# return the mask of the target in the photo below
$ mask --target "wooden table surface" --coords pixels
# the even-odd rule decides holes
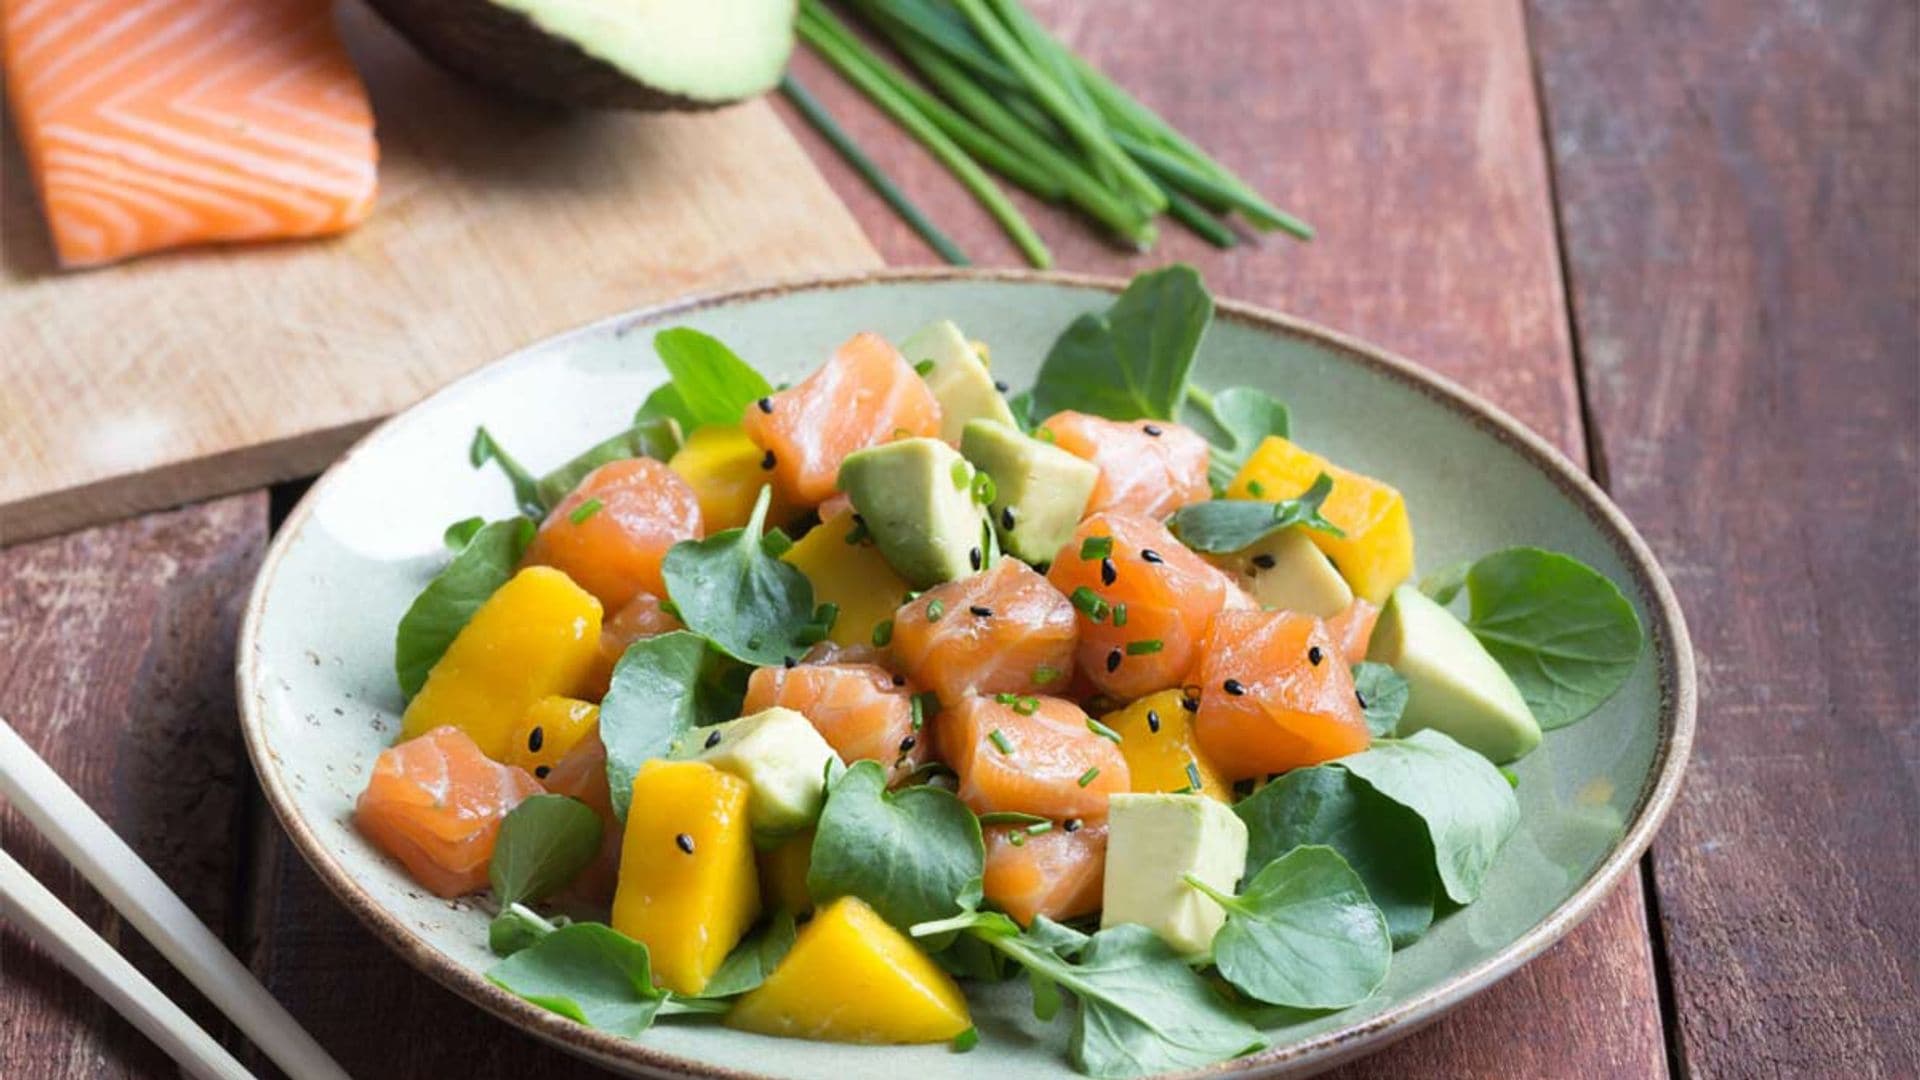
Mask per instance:
[[[1684,794],[1638,875],[1550,952],[1432,1027],[1338,1074],[1387,1077],[1920,1076],[1920,555],[1920,21],[1910,0],[1805,4],[1774,0],[1191,0],[1176,19],[1156,0],[1052,0],[1034,6],[1079,49],[1321,233],[1311,246],[1279,240],[1217,252],[1174,227],[1151,256],[1124,255],[1049,207],[1031,211],[1063,268],[1122,275],[1175,258],[1198,264],[1217,294],[1297,313],[1412,356],[1498,402],[1585,465],[1637,522],[1670,573],[1690,620],[1703,688],[1699,735]],[[257,792],[235,726],[231,671],[237,609],[266,543],[298,489],[262,490],[0,551],[0,707],[357,1076],[573,1076],[594,1070],[495,1023],[388,955],[334,902],[290,847]],[[0,1076],[161,1076],[175,1071],[157,1050],[13,932],[0,933]],[[808,56],[797,72],[981,265],[1016,265],[1017,253],[938,166]],[[225,1025],[8,810],[0,842],[211,1027]],[[807,148],[891,264],[927,264],[934,256],[808,131]]]

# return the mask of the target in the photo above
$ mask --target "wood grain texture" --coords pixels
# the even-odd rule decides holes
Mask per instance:
[[[1653,865],[1685,1069],[1691,1076],[1920,1076],[1920,732],[1916,421],[1920,412],[1920,16],[1903,0],[1841,4],[1535,0],[1535,20],[1588,393],[1611,488],[1665,562],[1690,616],[1704,702],[1688,787],[1654,849]]]
[[[1168,221],[1152,254],[1130,254],[1104,243],[1082,220],[1015,193],[1065,269],[1123,275],[1176,259],[1196,264],[1216,293],[1298,314],[1387,346],[1457,380],[1510,411],[1581,463],[1584,440],[1545,150],[1519,0],[1366,4],[1205,1],[1206,18],[1165,18],[1150,0],[1048,1],[1029,4],[1079,51],[1276,202],[1315,224],[1320,236],[1305,246],[1277,236],[1227,251],[1215,249]],[[1428,1030],[1334,1074],[1352,1077],[1588,1076],[1636,1080],[1665,1074],[1665,1051],[1644,901],[1638,881],[1629,879],[1594,916],[1547,954]],[[978,263],[1016,265],[1019,253],[944,170],[814,57],[802,54],[795,70],[868,150]],[[808,134],[802,141],[891,263],[930,263],[934,255],[821,141]]]
[[[238,735],[232,696],[232,663],[240,597],[258,562],[266,537],[266,497],[256,493],[0,551],[0,707],[23,736],[219,934],[235,926],[241,776],[250,773]],[[0,931],[0,1076],[41,1078],[168,1075],[173,1066],[157,1048],[14,930]],[[216,1034],[223,1020],[12,809],[0,809],[0,845]]]
[[[370,423],[488,360],[549,333],[651,301],[745,280],[874,265],[878,260],[862,233],[762,102],[699,115],[562,115],[503,102],[435,71],[357,4],[341,8],[343,27],[373,95],[382,153],[380,202],[368,224],[334,240],[164,254],[90,272],[57,274],[21,154],[6,136],[0,199],[0,431],[0,543],[316,472]]]

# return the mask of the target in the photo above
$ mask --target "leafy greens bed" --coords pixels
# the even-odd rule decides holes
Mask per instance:
[[[1367,1000],[1389,974],[1393,952],[1417,942],[1438,917],[1478,898],[1521,817],[1511,772],[1498,766],[1602,704],[1633,671],[1642,630],[1628,600],[1603,576],[1566,555],[1512,547],[1430,576],[1420,590],[1386,581],[1384,614],[1364,602],[1376,520],[1354,514],[1352,491],[1393,489],[1328,465],[1313,463],[1290,494],[1260,491],[1290,452],[1287,409],[1246,386],[1209,392],[1191,380],[1214,302],[1190,267],[1172,266],[1140,277],[1107,310],[1069,324],[1028,389],[993,406],[1010,422],[999,437],[1040,458],[1065,448],[1067,430],[1048,418],[1082,414],[1137,425],[1146,437],[1190,425],[1201,494],[1137,527],[1162,530],[1164,550],[1134,549],[1118,533],[1075,534],[1042,579],[1078,629],[1081,663],[1103,692],[1052,705],[1067,673],[1052,660],[1035,665],[1030,691],[937,694],[872,666],[901,718],[897,761],[830,752],[790,769],[793,752],[760,750],[777,725],[740,719],[746,702],[824,661],[830,666],[891,663],[902,671],[909,629],[996,613],[982,595],[950,602],[945,591],[1001,575],[998,532],[1011,533],[1027,505],[1004,474],[930,447],[962,510],[1004,529],[973,528],[970,567],[950,585],[886,596],[864,654],[834,636],[853,612],[823,600],[811,544],[835,557],[879,543],[887,563],[910,565],[856,489],[850,518],[797,506],[773,445],[737,436],[744,415],[772,416],[784,392],[714,339],[684,327],[654,340],[670,376],[639,408],[632,425],[545,475],[533,475],[483,428],[469,454],[476,467],[491,463],[509,480],[520,514],[447,530],[452,561],[422,591],[397,628],[396,678],[415,710],[475,665],[466,639],[483,631],[487,608],[541,564],[548,531],[616,513],[590,492],[605,467],[734,452],[754,482],[737,526],[674,542],[658,561],[657,622],[610,658],[596,712],[587,701],[563,715],[596,750],[586,785],[497,806],[485,884],[498,908],[489,944],[502,958],[487,976],[505,989],[576,1022],[638,1038],[658,1017],[718,1016],[755,1030],[787,967],[815,963],[809,940],[848,897],[871,921],[846,922],[850,939],[893,964],[932,963],[963,980],[1026,979],[1042,1021],[1068,1011],[1074,1068],[1113,1077],[1200,1066],[1258,1050],[1264,1009],[1336,1010]],[[742,934],[696,989],[670,987],[683,960],[619,927],[628,889],[673,890],[673,882],[637,882],[638,837],[658,807],[635,801],[669,761],[711,760],[753,782],[712,781],[714,797],[761,801],[798,790],[775,830],[755,817],[761,886],[771,897],[781,852],[800,851],[786,893],[801,899],[725,915],[725,885],[703,884],[703,929],[733,916]],[[1218,627],[1306,634],[1296,677],[1336,688],[1348,749],[1216,777],[1199,749],[1166,784],[1132,754],[1169,727],[1245,731],[1305,708],[1252,676],[1198,684],[1211,658],[1152,695],[1108,693],[1122,673],[1165,662],[1182,646],[1214,657],[1245,644]],[[1166,919],[1015,917],[990,868],[1010,851],[1101,836],[1109,908],[1117,891],[1161,889]],[[980,755],[1013,756],[1022,735],[1063,708],[1090,714],[1073,752],[1108,754],[1058,784],[1062,799],[1085,800],[1117,755],[1132,770],[1100,815],[983,807]],[[1216,617],[1216,640],[1180,641],[1178,617],[1126,602],[1122,573],[1160,572],[1176,548],[1204,589],[1252,589]],[[1126,832],[1151,814],[1233,850],[1229,873],[1169,856],[1170,871],[1121,865]],[[1319,560],[1322,587],[1344,596],[1339,616],[1291,621],[1257,610],[1277,558]],[[602,863],[618,867],[613,924],[568,919],[581,912],[578,883]],[[731,844],[722,814],[712,830],[666,833],[691,865]],[[971,756],[927,753],[984,711],[999,718]],[[1089,666],[1084,639],[1170,625],[1156,638],[1131,638]],[[516,729],[509,757],[559,737],[558,720]],[[1364,607],[1365,627],[1345,659],[1329,627]],[[572,783],[574,754],[532,772],[557,791]],[[788,1032],[860,1038],[782,1014]],[[952,386],[935,358],[913,366],[936,389]],[[912,1041],[877,1019],[864,1041]],[[938,1036],[969,1049],[979,1040],[972,1026]],[[1266,720],[1245,720],[1242,698],[1272,705]],[[1066,588],[1061,574],[1099,574],[1095,585]],[[743,839],[737,863],[752,877],[755,857]],[[1182,927],[1206,926],[1197,950]]]

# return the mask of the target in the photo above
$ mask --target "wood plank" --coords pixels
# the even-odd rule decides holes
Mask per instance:
[[[513,105],[434,70],[363,7],[348,3],[340,19],[373,95],[382,154],[379,207],[366,225],[339,239],[164,254],[90,272],[57,274],[21,153],[4,134],[0,324],[7,327],[0,423],[0,544],[317,471],[371,423],[486,361],[547,334],[647,302],[745,280],[874,265],[878,260],[860,230],[763,102],[702,114],[568,116]]]
[[[266,495],[256,493],[0,551],[0,697],[12,725],[218,933],[235,926],[241,775],[250,773],[238,733],[232,697],[233,650],[241,595],[263,551],[267,528]],[[14,930],[0,933],[0,1073],[37,1079],[170,1075],[174,1070],[164,1054]],[[223,1031],[224,1021],[10,808],[0,808],[0,844],[212,1032]]]
[[[1279,237],[1223,252],[1169,223],[1155,252],[1131,255],[1105,244],[1081,221],[1014,192],[1065,268],[1123,276],[1178,258],[1200,267],[1216,293],[1298,314],[1385,345],[1467,384],[1584,462],[1583,435],[1544,149],[1529,67],[1523,13],[1516,1],[1395,4],[1390,18],[1373,6],[1298,1],[1209,5],[1206,18],[1166,19],[1146,0],[1090,5],[1048,0],[1030,5],[1081,52],[1278,203],[1313,222],[1320,236],[1306,246]],[[1463,1077],[1582,1074],[1637,1079],[1665,1074],[1665,1055],[1643,896],[1638,881],[1628,881],[1559,946],[1437,1025],[1335,1075]],[[979,263],[1017,265],[1019,253],[943,169],[815,58],[802,54],[795,70],[861,143]],[[933,262],[934,256],[821,141],[807,134],[802,142],[891,263]]]
[[[1690,1075],[1920,1076],[1920,729],[1915,657],[1920,655],[1920,579],[1916,579],[1916,417],[1920,415],[1920,63],[1917,9],[1903,0],[1820,5],[1534,0],[1535,25],[1592,418],[1613,492],[1664,560],[1690,613],[1704,705],[1688,787],[1654,849],[1653,865],[1684,1067]]]

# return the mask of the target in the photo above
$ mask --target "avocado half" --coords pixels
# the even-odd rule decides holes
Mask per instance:
[[[797,0],[370,0],[373,7],[420,50],[442,66],[476,82],[529,100],[570,107],[662,110],[713,108],[757,95],[777,85],[791,52]]]

